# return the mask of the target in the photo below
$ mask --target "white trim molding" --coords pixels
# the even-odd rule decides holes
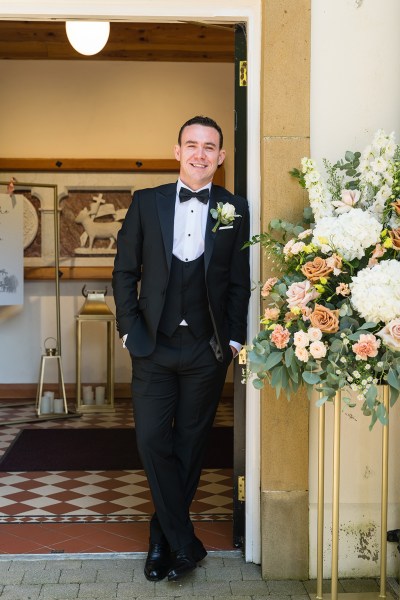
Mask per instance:
[[[61,20],[83,18],[94,18],[112,21],[143,22],[181,22],[192,21],[208,23],[246,23],[248,46],[248,88],[248,113],[247,117],[248,133],[248,154],[247,158],[248,178],[248,194],[251,216],[251,236],[260,231],[261,192],[260,177],[260,122],[261,58],[261,25],[262,19],[261,0],[204,0],[200,3],[193,3],[186,0],[151,0],[70,0],[0,0],[0,20]],[[248,562],[261,563],[260,471],[260,395],[251,383],[247,385],[246,448],[246,526],[245,557]],[[259,329],[259,303],[257,294],[253,294],[250,302],[249,319],[249,338]],[[251,250],[251,266],[252,280],[258,282],[260,277],[260,255],[256,245]]]

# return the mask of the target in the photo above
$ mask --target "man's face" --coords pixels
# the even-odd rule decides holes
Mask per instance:
[[[225,158],[225,150],[219,148],[219,134],[217,130],[212,127],[205,126],[198,124],[194,124],[184,128],[181,137],[181,144],[175,145],[174,150],[175,157],[180,163],[180,178],[182,182],[192,189],[197,190],[211,182],[218,166],[222,164]]]

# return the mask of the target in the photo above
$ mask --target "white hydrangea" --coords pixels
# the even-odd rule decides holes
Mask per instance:
[[[330,251],[334,250],[345,259],[350,261],[356,258],[361,259],[364,255],[366,249],[379,242],[382,226],[372,215],[358,208],[354,208],[348,212],[337,217],[326,217],[322,219],[316,224],[312,241],[316,246],[320,247],[322,251],[326,250],[325,246],[327,240],[330,245]]]
[[[351,302],[353,306],[366,321],[387,323],[393,319],[400,317],[400,262],[393,259],[392,260],[382,261],[373,267],[362,269],[352,280],[350,287],[352,293]]]

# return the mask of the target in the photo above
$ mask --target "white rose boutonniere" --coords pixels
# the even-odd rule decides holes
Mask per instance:
[[[241,215],[236,214],[234,205],[229,203],[225,203],[219,202],[216,209],[211,209],[210,212],[213,218],[217,220],[216,224],[212,230],[214,234],[221,224],[228,225],[233,222],[236,217],[241,217]]]

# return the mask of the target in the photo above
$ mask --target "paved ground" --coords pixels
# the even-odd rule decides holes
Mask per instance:
[[[52,600],[83,599],[87,600],[102,599],[108,600],[117,599],[135,600],[153,598],[157,600],[187,599],[204,600],[214,600],[232,598],[239,600],[307,600],[315,598],[316,582],[291,580],[279,581],[263,581],[259,566],[246,563],[239,552],[229,553],[218,552],[207,557],[198,568],[179,582],[162,581],[156,584],[147,581],[143,574],[144,554],[109,555],[100,557],[97,555],[71,555],[65,558],[61,555],[21,556],[0,557],[0,600]],[[370,578],[341,580],[339,584],[339,592],[379,592],[378,580]],[[397,582],[390,580],[387,589],[396,595]],[[329,582],[326,582],[326,592],[329,592]]]

